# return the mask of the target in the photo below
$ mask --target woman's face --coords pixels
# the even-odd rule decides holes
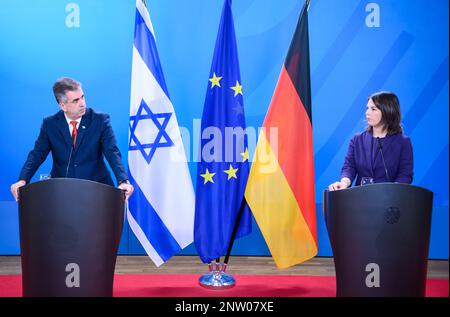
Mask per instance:
[[[379,127],[383,125],[382,122],[382,113],[380,109],[376,107],[376,106],[372,100],[373,99],[369,99],[366,107],[366,111],[365,114],[368,125],[372,127]]]

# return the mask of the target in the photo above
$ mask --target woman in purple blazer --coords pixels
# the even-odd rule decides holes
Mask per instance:
[[[350,142],[349,147],[341,173],[341,180],[330,185],[328,190],[335,190],[344,189],[351,186],[356,177],[355,185],[361,185],[362,178],[370,178],[374,183],[391,182],[405,183],[410,184],[413,178],[413,154],[412,145],[409,137],[403,134],[399,101],[396,95],[390,92],[378,92],[369,97],[365,113],[368,126],[365,132],[355,135]]]

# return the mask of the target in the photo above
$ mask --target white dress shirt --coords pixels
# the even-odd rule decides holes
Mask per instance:
[[[79,125],[81,121],[81,117],[76,120],[72,120],[67,117],[65,113],[64,114],[64,115],[66,119],[67,123],[69,127],[70,132],[70,136],[72,136],[73,131],[73,127],[72,124],[69,123],[72,121],[76,121],[77,123],[76,128],[77,126],[77,130],[79,130]]]

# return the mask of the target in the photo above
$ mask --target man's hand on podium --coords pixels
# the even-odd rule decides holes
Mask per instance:
[[[17,203],[19,200],[19,188],[27,184],[26,183],[24,180],[19,180],[19,181],[11,185],[11,192],[14,197]]]
[[[119,184],[118,188],[124,191],[125,191],[126,200],[131,196],[134,190],[134,189],[133,185],[130,184],[128,180]]]

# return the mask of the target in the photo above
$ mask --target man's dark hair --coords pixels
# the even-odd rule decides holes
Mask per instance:
[[[67,102],[66,92],[69,91],[75,91],[81,87],[81,83],[71,78],[65,77],[61,78],[60,78],[54,83],[53,88],[53,92],[57,102],[58,104],[60,101]]]
[[[401,123],[401,116],[399,99],[395,94],[391,92],[382,91],[373,94],[369,97],[373,102],[377,108],[381,110],[382,116],[382,122],[386,130],[388,135],[403,133],[403,129]],[[373,127],[368,127],[367,130],[371,131]]]

